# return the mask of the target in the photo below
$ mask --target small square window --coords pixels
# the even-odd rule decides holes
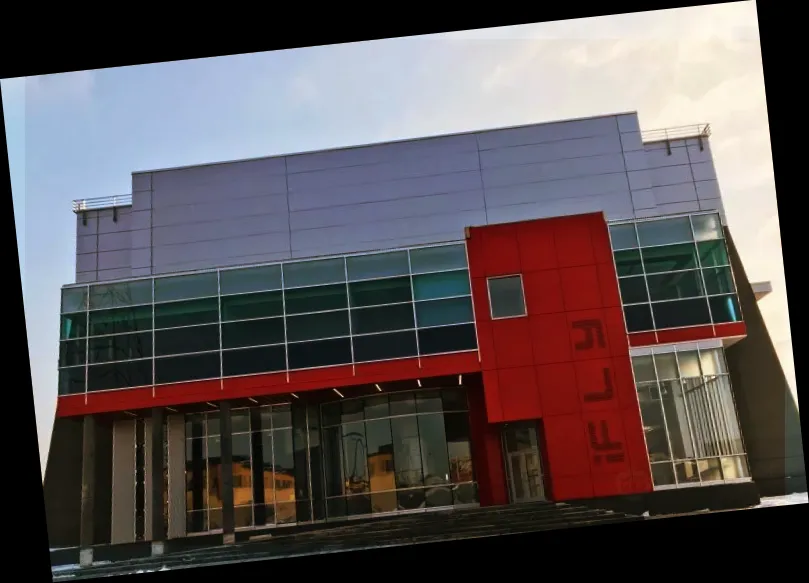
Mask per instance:
[[[488,279],[490,305],[492,318],[502,318],[526,316],[526,309],[523,290],[522,279],[520,275],[512,276],[492,278]]]

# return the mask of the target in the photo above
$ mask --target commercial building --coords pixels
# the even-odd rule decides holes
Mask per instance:
[[[622,114],[318,152],[132,174],[132,196],[75,202],[77,225],[76,281],[62,290],[58,407],[44,486],[51,544],[84,545],[182,538],[196,534],[317,523],[472,505],[490,506],[544,499],[657,511],[755,502],[760,494],[806,487],[800,431],[795,407],[726,222],[706,125],[642,134],[636,113]]]

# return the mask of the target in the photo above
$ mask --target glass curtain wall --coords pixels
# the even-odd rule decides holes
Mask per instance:
[[[738,322],[742,317],[719,214],[710,213],[610,225],[610,233],[628,333],[682,327]]]
[[[722,348],[658,353],[632,358],[638,396],[655,487],[681,486],[749,478],[749,472],[732,390]]]
[[[62,292],[59,389],[60,395],[293,370],[477,350],[471,291],[464,243],[252,267],[67,288]]]
[[[357,399],[349,399],[322,405],[322,436],[327,518],[357,516],[477,503],[476,486],[471,456],[468,409],[465,390],[461,388],[386,394]]]
[[[309,498],[305,479],[297,483],[295,452],[292,424],[292,411],[290,405],[289,404],[232,410],[232,461],[235,528],[293,523],[298,520],[297,494],[302,494],[301,498]],[[221,440],[219,411],[186,415],[186,531],[190,534],[222,529],[221,466]]]

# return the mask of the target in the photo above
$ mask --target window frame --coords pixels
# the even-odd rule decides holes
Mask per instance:
[[[491,320],[501,320],[528,317],[527,303],[525,296],[524,283],[522,273],[513,273],[511,274],[488,277],[486,278],[489,309]],[[493,280],[508,279],[512,279],[514,278],[519,279],[520,287],[520,293],[522,301],[522,313],[513,315],[503,316],[495,316],[494,314],[495,310],[492,302],[491,283]]]

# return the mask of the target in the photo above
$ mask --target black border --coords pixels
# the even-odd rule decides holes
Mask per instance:
[[[587,7],[560,2],[535,4],[509,14],[501,5],[496,12],[481,4],[466,4],[427,14],[420,6],[383,4],[353,11],[345,5],[271,5],[254,8],[240,4],[231,16],[222,11],[223,5],[199,5],[200,19],[189,18],[188,7],[179,19],[166,10],[154,11],[145,5],[114,6],[106,20],[102,10],[80,10],[73,4],[65,16],[43,7],[32,17],[8,13],[1,77],[5,78],[330,44],[651,10],[650,3],[627,2]],[[266,577],[288,568],[300,570],[301,576],[319,576],[320,568],[343,563],[349,576],[368,576],[371,562],[383,561],[394,570],[403,570],[411,557],[422,564],[411,571],[418,577],[446,572],[451,575],[493,569],[506,577],[539,577],[550,565],[570,568],[556,576],[583,576],[585,570],[604,575],[648,577],[659,569],[646,570],[645,561],[674,561],[677,547],[690,558],[685,562],[697,570],[708,549],[728,555],[720,567],[725,575],[736,568],[740,571],[773,558],[779,567],[791,566],[795,537],[790,522],[801,528],[807,505],[701,515],[592,528],[420,545],[391,549],[318,556],[274,562],[208,567],[203,577],[226,577],[236,571]],[[24,570],[48,580],[50,574],[42,497],[33,505],[28,493],[21,526],[8,524],[7,573]],[[5,394],[7,411],[22,419],[22,409],[29,411],[28,454],[16,458],[32,462],[30,470],[6,476],[14,492],[34,493],[36,499],[42,487],[32,396],[9,379]],[[787,12],[767,2],[757,2],[763,59],[774,69],[779,62],[767,33],[786,34],[768,19],[769,14]],[[8,289],[22,300],[21,286],[15,286],[20,257],[12,252]],[[769,112],[779,111],[774,75],[767,75],[767,101]],[[11,345],[20,349],[21,377],[31,379],[25,340]],[[777,137],[783,135],[773,115],[769,117],[774,163]],[[5,215],[13,228],[7,230],[10,250],[17,251],[13,211]],[[153,572],[152,577],[180,579],[198,571]],[[656,2],[656,10],[710,3]],[[779,215],[785,220],[791,216],[784,202],[803,196],[779,198]],[[0,177],[6,190],[12,194],[7,162]],[[778,168],[781,186],[791,166],[782,162]],[[17,338],[25,338],[25,317],[19,319]],[[789,313],[793,331],[800,330],[795,309]],[[783,246],[785,262],[797,252],[788,244]],[[778,146],[779,161],[786,157],[786,146]],[[759,541],[778,549],[771,555]],[[203,17],[211,15],[214,25],[206,25]],[[790,229],[782,229],[782,240],[790,236]],[[313,21],[313,8],[320,13]],[[687,538],[678,531],[685,527]],[[232,31],[230,38],[221,31]],[[6,147],[5,131],[1,144]]]

